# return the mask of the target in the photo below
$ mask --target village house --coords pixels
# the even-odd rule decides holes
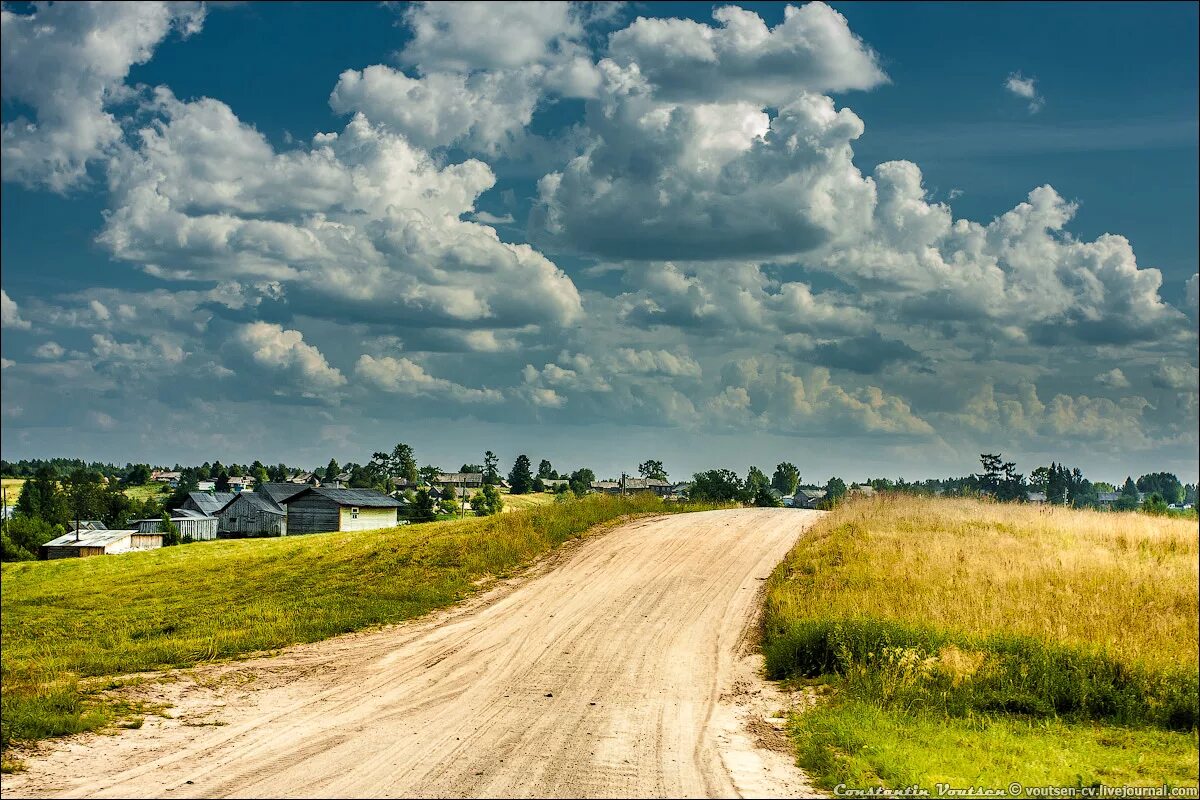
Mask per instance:
[[[396,526],[398,521],[397,510],[401,505],[398,501],[377,491],[368,489],[333,489],[317,487],[310,487],[282,501],[287,513],[287,535],[322,532],[371,530]]]
[[[256,482],[255,477],[246,475],[247,476],[235,476],[227,478],[230,492],[239,492],[248,490],[252,490]]]
[[[201,492],[214,492],[216,487],[216,482],[212,480],[197,480],[197,489]]]
[[[661,497],[671,496],[674,485],[667,481],[653,478],[637,478],[625,476],[622,480],[615,480],[596,481],[591,484],[591,489],[596,492],[607,494],[627,494],[647,492],[651,492]]]
[[[48,542],[39,548],[39,557],[45,560],[115,554],[162,548],[162,533],[146,533],[135,530],[116,530],[96,529],[67,533]]]
[[[546,491],[552,492],[556,491],[559,486],[569,486],[569,479],[548,479],[541,479]]]
[[[151,472],[151,481],[166,483],[173,485],[177,485],[181,477],[180,471],[165,471],[155,470]]]
[[[300,472],[293,475],[287,479],[288,483],[305,485],[313,487],[318,487],[323,484],[312,472]]]
[[[196,511],[208,516],[216,516],[217,512],[235,497],[235,493],[227,492],[220,493],[203,491],[189,492],[187,499],[179,505],[178,510]]]
[[[177,529],[181,537],[188,536],[194,541],[213,540],[217,538],[219,521],[216,517],[207,515],[202,512],[185,509],[177,509],[171,513],[170,519]],[[150,518],[135,522],[139,533],[154,533],[161,534],[162,524],[161,518]]]
[[[462,489],[480,489],[483,485],[483,477],[482,473],[439,473],[435,478],[433,483],[438,486],[452,486],[460,494]]]
[[[798,489],[792,498],[791,507],[795,508],[810,509],[816,509],[821,501],[825,499],[826,495],[826,491],[819,489]]]

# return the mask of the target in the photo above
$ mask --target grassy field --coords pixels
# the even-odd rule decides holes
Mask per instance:
[[[406,620],[463,598],[477,590],[481,577],[505,575],[592,527],[627,515],[697,510],[699,506],[671,505],[646,495],[626,499],[600,496],[503,515],[378,531],[206,542],[140,553],[73,560],[9,563],[2,566],[2,691],[2,744],[30,741],[106,726],[135,711],[97,693],[111,684],[111,676],[189,666],[315,640],[375,625]]]
[[[2,478],[0,480],[9,505],[15,505],[17,497],[19,496],[25,482],[24,478]]]
[[[167,484],[159,482],[152,482],[147,484],[132,486],[128,486],[123,489],[123,492],[132,499],[142,502],[153,497],[161,501],[165,500],[172,492],[171,488]]]
[[[1134,513],[1120,514],[954,500],[883,497],[844,504],[821,520],[787,557],[769,580],[763,646],[771,676],[815,685],[826,697],[813,711],[792,718],[799,760],[824,785],[903,787],[912,783],[1007,786],[1009,780],[1032,784],[1197,785],[1198,647],[1198,542],[1195,522]]]
[[[514,495],[504,492],[502,496],[505,512],[524,510],[549,504],[554,503],[556,497],[551,493],[533,493]]]

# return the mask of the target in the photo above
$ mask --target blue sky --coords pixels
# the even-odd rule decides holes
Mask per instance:
[[[4,5],[3,446],[5,458],[67,454],[114,460],[359,460],[396,439],[414,443],[421,458],[452,467],[489,448],[616,472],[657,456],[675,473],[794,460],[805,477],[966,473],[980,450],[1003,450],[1028,469],[1055,458],[1109,479],[1160,467],[1197,477],[1197,6],[1188,4],[904,4],[900,3],[742,4],[736,12],[709,4],[409,6],[316,3],[162,7]]]

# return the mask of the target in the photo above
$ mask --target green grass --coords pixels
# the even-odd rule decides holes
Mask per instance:
[[[151,498],[163,500],[173,492],[167,484],[158,482],[152,482],[145,484],[125,487],[122,491],[131,499],[143,502]]]
[[[3,746],[98,728],[140,713],[100,692],[113,684],[98,678],[197,665],[408,619],[462,599],[478,589],[480,577],[506,575],[588,529],[629,515],[697,510],[700,506],[679,506],[645,495],[630,498],[596,497],[495,516],[377,531],[208,542],[141,553],[73,560],[9,563],[2,566],[2,689],[0,695]]]
[[[1197,784],[1197,719],[1200,714],[1200,670],[1197,665],[1198,545],[1195,525],[1166,517],[1087,512],[951,500],[883,497],[844,504],[818,522],[777,568],[769,582],[764,625],[764,655],[772,677],[815,680],[835,690],[819,710],[793,720],[800,762],[825,786],[930,786],[942,776],[1054,776],[1050,783],[1094,782],[1106,770],[1135,782]],[[911,728],[923,732],[896,743],[895,733]]]
[[[1095,723],[1067,723],[1056,720],[987,715],[959,718],[888,708],[858,700],[830,703],[793,719],[790,729],[799,747],[799,760],[820,777],[826,789],[841,783],[854,787],[922,785],[930,790],[939,782],[957,786],[1007,787],[1012,780],[1027,785],[1090,786],[1100,783],[1108,785],[1196,785],[1197,735],[1149,729],[1132,729]]]

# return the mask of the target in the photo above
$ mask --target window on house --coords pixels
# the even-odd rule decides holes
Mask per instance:
[[[350,511],[352,519],[357,519],[359,515],[359,507],[351,507]]]

